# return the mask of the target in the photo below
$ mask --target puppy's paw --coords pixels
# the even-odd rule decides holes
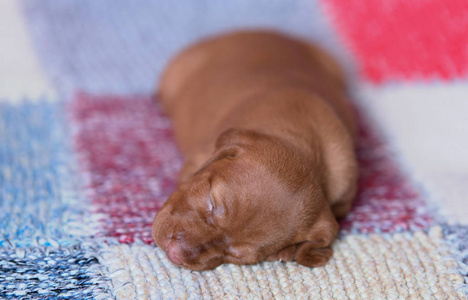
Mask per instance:
[[[306,242],[300,245],[297,250],[295,260],[300,264],[311,268],[316,267],[323,266],[329,261],[333,254],[333,250],[329,247],[321,248],[313,248],[313,245]]]
[[[296,249],[297,246],[295,245],[291,245],[293,246],[289,246],[281,250],[275,254],[268,256],[266,260],[269,261],[275,261],[277,260],[281,262],[288,262],[294,260]]]

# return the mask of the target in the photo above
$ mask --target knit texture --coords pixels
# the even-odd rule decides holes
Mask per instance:
[[[162,114],[161,108],[148,97],[114,97],[80,94],[70,105],[73,123],[76,129],[75,142],[82,169],[90,180],[87,187],[96,212],[102,214],[100,236],[108,236],[117,237],[120,242],[132,242],[136,239],[140,239],[147,243],[153,243],[150,228],[154,215],[174,189],[177,172],[182,163],[181,158],[174,141],[168,118]],[[434,214],[424,202],[415,186],[407,176],[403,174],[394,159],[390,150],[365,116],[361,115],[359,119],[359,135],[357,149],[360,171],[358,194],[352,211],[341,223],[342,229],[347,232],[373,233],[378,232],[400,232],[406,230],[418,230],[427,228],[433,223]]]
[[[103,277],[100,273],[100,269],[94,249],[76,247],[38,247],[27,248],[4,247],[0,253],[0,295],[2,299],[8,298],[21,299],[56,299],[97,298],[106,293],[108,278]]]
[[[78,243],[79,237],[88,236],[94,233],[93,222],[94,216],[88,215],[83,204],[83,196],[79,192],[78,187],[81,183],[73,175],[77,168],[71,152],[71,140],[66,139],[67,132],[65,124],[63,105],[45,100],[38,100],[31,102],[25,101],[15,105],[0,102],[0,183],[1,187],[0,232],[0,245],[14,244],[18,246],[41,245],[72,245]]]
[[[353,54],[361,60],[363,74],[374,81],[402,79],[433,79],[438,78],[449,80],[455,77],[468,77],[468,46],[466,42],[466,28],[468,24],[468,2],[461,0],[444,1],[432,0],[412,3],[402,0],[393,0],[384,5],[371,0],[360,1],[360,0],[349,1],[345,4],[338,0],[326,0],[326,4],[331,10],[336,24],[343,33],[343,37]]]
[[[0,7],[0,298],[11,299],[466,299],[468,288],[467,147],[466,94],[468,39],[464,33],[468,12],[467,4],[458,0],[429,0],[424,3],[393,0],[387,3],[364,0],[345,4],[336,0],[180,1],[109,1],[75,0],[65,1],[4,0]],[[266,262],[249,266],[223,265],[211,271],[193,272],[173,266],[151,239],[151,224],[154,216],[175,188],[176,177],[183,159],[174,140],[170,121],[156,101],[150,100],[167,61],[185,46],[207,36],[229,30],[255,27],[276,29],[318,43],[338,58],[350,76],[352,100],[359,117],[359,135],[357,151],[360,169],[359,190],[353,209],[341,223],[341,232],[334,246],[335,255],[325,267],[310,269],[294,263]]]
[[[293,263],[263,263],[251,266],[224,265],[213,271],[193,272],[174,266],[159,249],[143,245],[126,245],[105,247],[102,251],[99,260],[105,266],[112,281],[113,290],[117,299],[160,299],[170,295],[176,299],[242,299],[247,297],[253,299],[384,299],[465,299],[464,291],[458,289],[463,283],[463,277],[452,270],[456,263],[448,257],[448,253],[442,241],[441,228],[435,227],[428,233],[398,234],[391,236],[372,235],[366,236],[347,235],[334,243],[334,257],[325,267],[312,269]]]

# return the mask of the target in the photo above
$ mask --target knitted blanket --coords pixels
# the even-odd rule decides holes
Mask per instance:
[[[63,1],[3,0],[0,4],[0,298],[13,299],[448,299],[466,299],[468,288],[468,100],[468,2],[462,0],[390,1],[354,0],[344,2],[336,0],[138,1],[104,1],[82,0]],[[359,114],[359,138],[357,148],[360,170],[359,191],[353,210],[341,223],[340,236],[334,244],[334,256],[326,266],[312,269],[292,263],[266,262],[250,266],[224,265],[210,271],[194,272],[173,266],[151,239],[151,223],[156,212],[175,188],[175,179],[183,159],[174,141],[170,122],[150,96],[168,59],[187,45],[209,35],[239,28],[272,28],[318,43],[335,55],[345,67],[352,81],[352,99]]]

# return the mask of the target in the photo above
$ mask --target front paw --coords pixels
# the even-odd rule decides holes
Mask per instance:
[[[311,268],[315,267],[319,267],[325,265],[329,261],[333,254],[333,250],[329,247],[321,248],[313,248],[314,245],[306,242],[300,245],[297,250],[295,260],[300,264]]]
[[[277,260],[281,262],[288,262],[294,260],[296,249],[296,245],[292,245],[285,248],[276,253],[269,256],[268,256],[266,260],[269,261],[275,261]]]

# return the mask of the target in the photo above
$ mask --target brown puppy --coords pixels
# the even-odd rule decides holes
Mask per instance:
[[[156,216],[153,225],[154,240],[173,263],[192,270],[212,269],[223,263],[252,264],[265,260],[296,261],[300,264],[311,267],[320,266],[326,263],[332,255],[331,244],[339,231],[335,217],[342,217],[349,211],[356,189],[357,168],[353,142],[355,127],[351,111],[345,98],[345,83],[341,70],[333,60],[318,48],[276,33],[254,31],[229,34],[204,41],[185,50],[170,63],[162,79],[159,91],[160,100],[172,119],[177,140],[187,159],[179,177],[179,188],[170,197]]]

